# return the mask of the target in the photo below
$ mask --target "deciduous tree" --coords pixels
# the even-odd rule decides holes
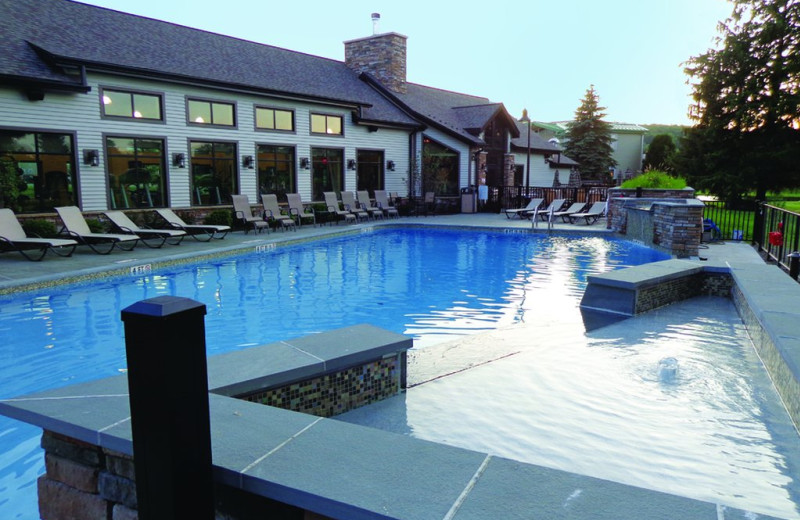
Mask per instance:
[[[643,165],[644,169],[657,169],[669,172],[673,172],[673,161],[676,150],[676,145],[671,135],[667,134],[659,134],[654,137],[647,150]]]

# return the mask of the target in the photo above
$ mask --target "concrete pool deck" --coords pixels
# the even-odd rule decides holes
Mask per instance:
[[[335,518],[477,518],[566,518],[578,520],[622,518],[675,519],[716,519],[773,518],[719,505],[537,466],[398,435],[234,400],[223,396],[211,396],[212,423],[217,432],[214,442],[215,475],[224,483]],[[230,254],[267,245],[363,231],[380,225],[470,227],[526,232],[532,226],[529,221],[507,220],[503,215],[481,214],[412,218],[345,226],[332,226],[258,235],[235,232],[221,241],[201,243],[188,239],[180,246],[154,250],[139,247],[133,253],[115,252],[106,257],[78,251],[73,259],[49,257],[39,264],[9,255],[0,256],[0,293],[56,283],[60,280],[99,276],[163,262],[182,262],[195,258]],[[124,376],[2,401],[3,412],[53,431],[128,454],[132,453]],[[775,330],[769,333],[795,347],[800,345],[800,315],[791,307],[800,301],[800,287],[773,265],[766,265],[749,244],[728,242],[709,245],[701,254],[705,259],[681,260],[705,268],[730,270],[756,319],[773,319]],[[558,224],[555,233],[609,235],[602,220],[593,226]],[[232,423],[231,418],[249,425],[245,430]],[[540,224],[538,232],[547,232]]]

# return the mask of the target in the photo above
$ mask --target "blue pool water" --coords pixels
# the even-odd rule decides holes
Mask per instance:
[[[521,325],[554,325],[576,331],[581,328],[577,307],[587,275],[663,259],[664,255],[629,242],[594,238],[533,237],[529,235],[439,230],[390,230],[294,246],[149,274],[0,298],[0,399],[122,373],[125,368],[123,328],[119,318],[121,309],[139,300],[167,294],[192,298],[207,305],[206,328],[209,355],[358,323],[367,323],[414,336],[416,347],[426,349],[463,336]],[[0,517],[37,519],[35,480],[43,471],[38,429],[0,417]]]

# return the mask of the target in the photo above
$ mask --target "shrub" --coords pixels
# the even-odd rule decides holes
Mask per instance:
[[[51,222],[46,220],[33,219],[29,220],[22,221],[22,226],[26,234],[33,237],[54,238],[57,236],[57,231],[55,225]]]
[[[648,170],[642,174],[622,183],[621,188],[630,189],[640,188],[649,189],[682,189],[686,187],[686,182],[684,178],[674,177],[663,171],[657,170]]]
[[[232,216],[230,210],[214,210],[206,216],[204,220],[204,224],[211,225],[223,225],[232,226]]]
[[[89,228],[92,233],[106,233],[107,231],[106,226],[99,220],[94,218],[90,218],[85,220]]]

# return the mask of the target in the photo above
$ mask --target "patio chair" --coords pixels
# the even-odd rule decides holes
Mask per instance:
[[[295,193],[287,194],[287,201],[289,208],[289,215],[295,220],[296,224],[302,226],[302,219],[311,219],[313,225],[316,226],[316,215],[313,207],[306,207],[303,203],[299,194]]]
[[[538,216],[542,221],[546,221],[552,210],[553,215],[562,208],[566,201],[566,199],[554,199],[548,207],[538,212]],[[533,213],[532,213],[526,217],[530,218]]]
[[[28,237],[11,209],[3,208],[0,212],[0,252],[16,251],[30,261],[39,261],[44,257],[48,250],[52,250],[56,255],[67,257],[71,256],[78,244],[74,239],[55,239],[35,237]]]
[[[265,228],[269,233],[269,226],[262,216],[253,215],[251,206],[247,195],[231,195],[234,210],[235,218],[243,224],[246,235],[251,227],[256,233],[260,233]]]
[[[367,211],[372,219],[383,219],[384,215],[383,210],[376,205],[372,205],[370,200],[369,195],[367,190],[360,190],[356,193],[358,202],[363,210]]]
[[[553,213],[553,217],[556,218],[561,217],[564,223],[569,223],[569,216],[581,212],[585,207],[587,203],[577,203],[577,202],[570,205],[566,210],[558,211]]]
[[[588,211],[573,214],[568,216],[570,223],[574,223],[574,221],[582,218],[585,219],[587,225],[594,224],[605,213],[606,205],[606,201],[594,203]]]
[[[139,237],[135,235],[125,234],[93,233],[89,227],[79,208],[75,206],[55,207],[55,209],[64,224],[63,232],[65,232],[80,244],[89,246],[95,253],[105,255],[111,253],[115,246],[125,251],[131,251],[139,241]]]
[[[135,223],[122,211],[105,211],[105,215],[116,230],[126,234],[132,234],[138,236],[147,247],[156,248],[161,248],[168,240],[171,245],[179,245],[187,233],[181,230],[141,228]],[[154,239],[153,243],[148,242],[149,239]]]
[[[341,193],[342,201],[344,208],[352,213],[356,217],[357,221],[368,220],[370,216],[366,210],[362,209],[360,205],[357,203],[353,192],[347,191],[342,191]]]
[[[337,226],[340,219],[346,222],[356,222],[356,215],[345,209],[341,209],[335,192],[323,192],[325,203],[327,207],[327,211],[334,214],[338,217]]]
[[[502,210],[505,214],[509,220],[515,216],[519,218],[527,218],[526,215],[533,212],[537,208],[541,205],[544,200],[543,198],[535,198],[530,200],[528,204],[524,208],[504,209]]]
[[[165,208],[158,208],[154,210],[166,223],[168,227],[185,231],[189,235],[199,241],[210,241],[212,238],[223,239],[231,229],[228,225],[212,225],[208,224],[196,225],[191,225],[187,224],[177,215],[171,209]],[[216,235],[221,234],[221,236]]]
[[[421,209],[425,216],[430,215],[428,214],[436,215],[436,197],[434,192],[425,192],[423,200]],[[419,208],[416,212],[419,213]]]
[[[266,220],[271,221],[280,226],[283,231],[288,227],[292,227],[296,232],[296,224],[294,219],[290,216],[282,213],[275,194],[261,194],[261,199],[264,212],[264,217]]]
[[[387,196],[386,191],[382,190],[375,190],[374,193],[375,198],[376,206],[381,209],[386,217],[392,217],[399,218],[399,213],[397,209],[391,205]]]

